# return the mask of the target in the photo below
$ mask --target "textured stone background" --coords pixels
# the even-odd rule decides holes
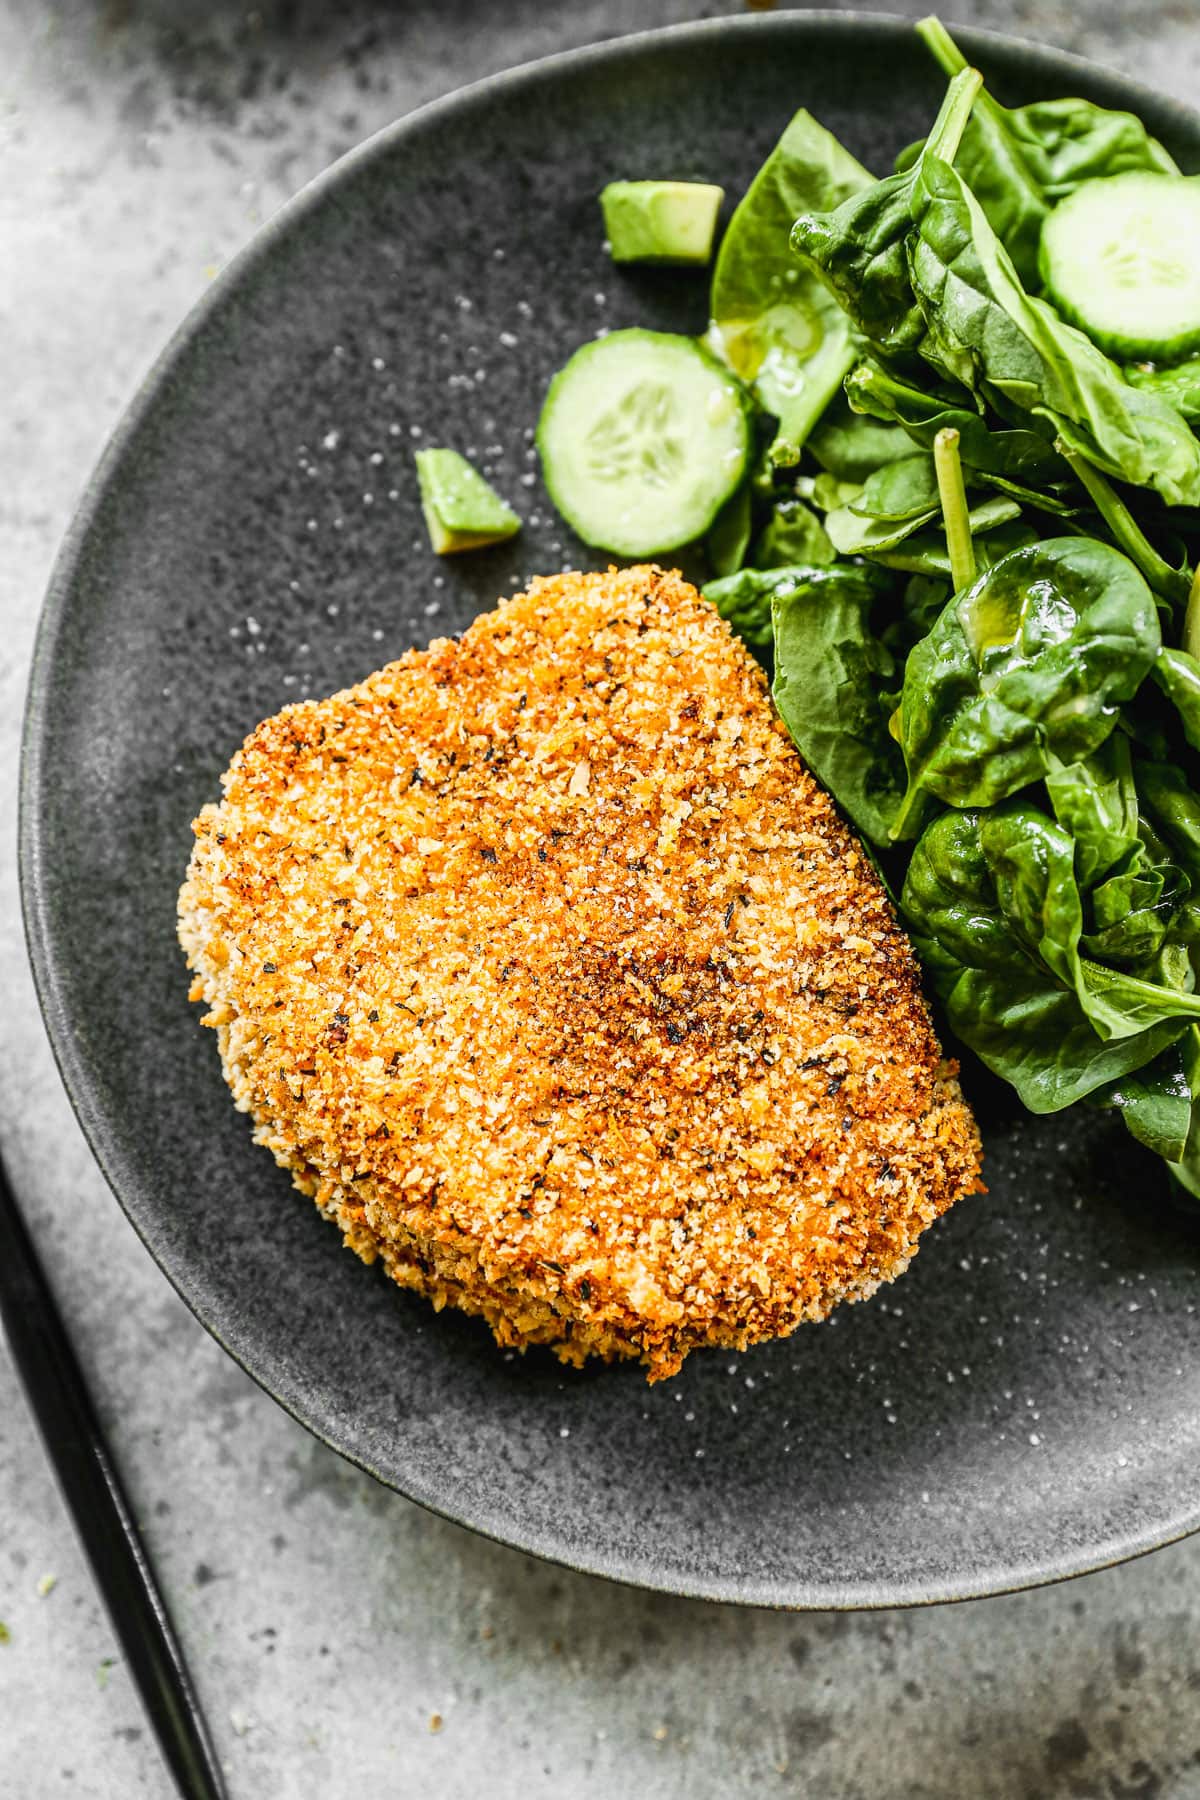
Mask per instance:
[[[254,10],[222,0],[0,0],[0,379],[6,427],[0,450],[0,712],[5,768],[0,905],[0,1111],[6,1148],[141,1517],[238,1800],[338,1800],[344,1793],[537,1799],[598,1793],[706,1799],[757,1792],[848,1800],[1186,1799],[1200,1795],[1200,1539],[1058,1589],[921,1613],[779,1617],[638,1594],[542,1566],[431,1517],[349,1468],[285,1417],[207,1338],[142,1251],[89,1158],[58,1085],[26,971],[14,873],[15,773],[20,709],[38,605],[58,540],[104,438],[167,334],[260,221],[317,171],[381,124],[464,81],[573,43],[740,7],[675,0],[419,0],[396,6],[269,0]],[[0,1792],[24,1800],[72,1794],[100,1800],[169,1795],[169,1786],[60,1505],[6,1357],[0,1354],[0,1734]],[[1193,0],[957,2],[953,15],[1084,52],[1189,99],[1200,77],[1200,23]]]

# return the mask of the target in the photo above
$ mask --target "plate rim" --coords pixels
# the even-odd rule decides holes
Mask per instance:
[[[151,1219],[121,1191],[120,1152],[111,1121],[97,1101],[61,988],[44,875],[46,850],[42,812],[51,672],[68,617],[70,598],[99,518],[132,443],[192,341],[263,258],[356,169],[451,116],[512,88],[659,52],[673,44],[747,35],[799,39],[812,30],[844,36],[911,39],[916,22],[894,13],[821,8],[714,17],[625,34],[528,60],[451,90],[390,121],[312,177],[258,227],[179,322],[137,382],[88,477],[54,562],[41,606],[26,687],[19,752],[18,873],[24,936],[41,1017],[61,1081],[85,1140],[123,1214],[166,1279],[204,1329],[270,1398],[319,1441],[384,1485],[442,1518],[520,1552],[620,1584],[681,1597],[787,1611],[872,1610],[946,1604],[1032,1589],[1119,1565],[1200,1532],[1200,1488],[1193,1505],[1172,1518],[1092,1543],[1070,1554],[983,1563],[954,1575],[824,1584],[818,1575],[777,1583],[765,1578],[678,1576],[651,1559],[615,1553],[583,1554],[569,1539],[522,1532],[519,1517],[476,1511],[470,1517],[416,1475],[403,1482],[373,1466],[370,1458],[338,1442],[296,1397],[277,1390],[236,1351],[176,1277],[160,1249]],[[957,38],[972,54],[994,49],[1029,56],[1045,72],[1105,79],[1127,96],[1132,110],[1142,102],[1175,115],[1200,144],[1200,111],[1107,65],[1008,32],[954,25]]]

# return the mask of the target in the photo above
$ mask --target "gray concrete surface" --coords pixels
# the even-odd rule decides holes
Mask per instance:
[[[0,711],[4,766],[0,914],[0,1122],[9,1156],[142,1518],[238,1800],[591,1795],[722,1797],[763,1792],[844,1800],[1023,1800],[1027,1796],[1176,1800],[1200,1795],[1200,1539],[1062,1588],[921,1614],[785,1617],[635,1594],[539,1565],[433,1518],[348,1468],[291,1422],[207,1339],[138,1245],[87,1154],[56,1079],[26,971],[13,858],[18,719],[38,605],[57,542],[103,439],[165,336],[255,226],[306,179],[380,124],[457,83],[549,50],[645,25],[737,9],[678,0],[419,1],[393,8],[267,0],[255,10],[211,0],[2,0],[0,7],[0,379],[6,428],[0,449]],[[0,1350],[0,1730],[0,1792],[15,1799],[166,1797],[169,1787],[59,1502],[6,1357]],[[954,13],[1085,52],[1190,98],[1200,76],[1200,24],[1193,1],[958,3]]]

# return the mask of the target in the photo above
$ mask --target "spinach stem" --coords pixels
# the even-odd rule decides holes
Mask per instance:
[[[1031,195],[1040,195],[1041,183],[1031,167],[1027,151],[1013,132],[1006,111],[980,81],[981,85],[973,101],[973,113],[979,120],[989,152],[989,159],[995,158],[999,149],[1001,163],[1010,158],[1022,184],[1029,188]],[[935,15],[930,15],[917,23],[916,31],[940,68],[952,80],[969,67],[964,56],[941,20]]]
[[[1200,660],[1200,565],[1198,565],[1192,579],[1186,608],[1182,636],[1182,647],[1190,655]]]
[[[966,60],[937,15],[928,15],[917,23],[915,29],[937,62],[948,76],[954,76],[967,66]]]
[[[1200,602],[1195,602],[1195,584],[1186,573],[1172,568],[1147,540],[1132,515],[1107,480],[1095,467],[1065,444],[1060,437],[1055,445],[1089,495],[1108,527],[1116,544],[1138,568],[1153,591],[1169,601],[1188,606],[1190,614],[1194,601],[1197,616],[1194,622],[1200,637]]]
[[[936,15],[930,15],[917,23],[915,29],[934,59],[946,75],[952,79],[960,74],[970,66],[943,23]],[[998,120],[1002,111],[983,85],[981,76],[977,104],[978,108]]]
[[[953,163],[964,131],[983,84],[980,72],[972,67],[964,67],[950,82],[941,107],[926,141],[923,153],[937,157],[948,163]]]
[[[942,509],[954,591],[959,593],[974,581],[977,571],[964,481],[958,447],[960,434],[955,428],[944,428],[935,435],[933,450],[936,474]]]

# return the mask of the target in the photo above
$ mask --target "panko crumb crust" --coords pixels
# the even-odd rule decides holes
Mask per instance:
[[[378,1257],[400,1285],[484,1316],[501,1345],[549,1344],[564,1361],[634,1356],[661,1379],[698,1345],[742,1346],[786,1334],[903,1271],[924,1228],[961,1196],[981,1190],[979,1134],[932,1029],[913,953],[861,848],[804,766],[769,702],[763,673],[710,605],[676,574],[641,567],[543,579],[478,619],[461,637],[408,653],[348,691],[287,707],[252,733],[223,778],[224,800],[203,809],[180,906],[180,936],[237,1105],[255,1119],[255,1134],[368,1263]]]

